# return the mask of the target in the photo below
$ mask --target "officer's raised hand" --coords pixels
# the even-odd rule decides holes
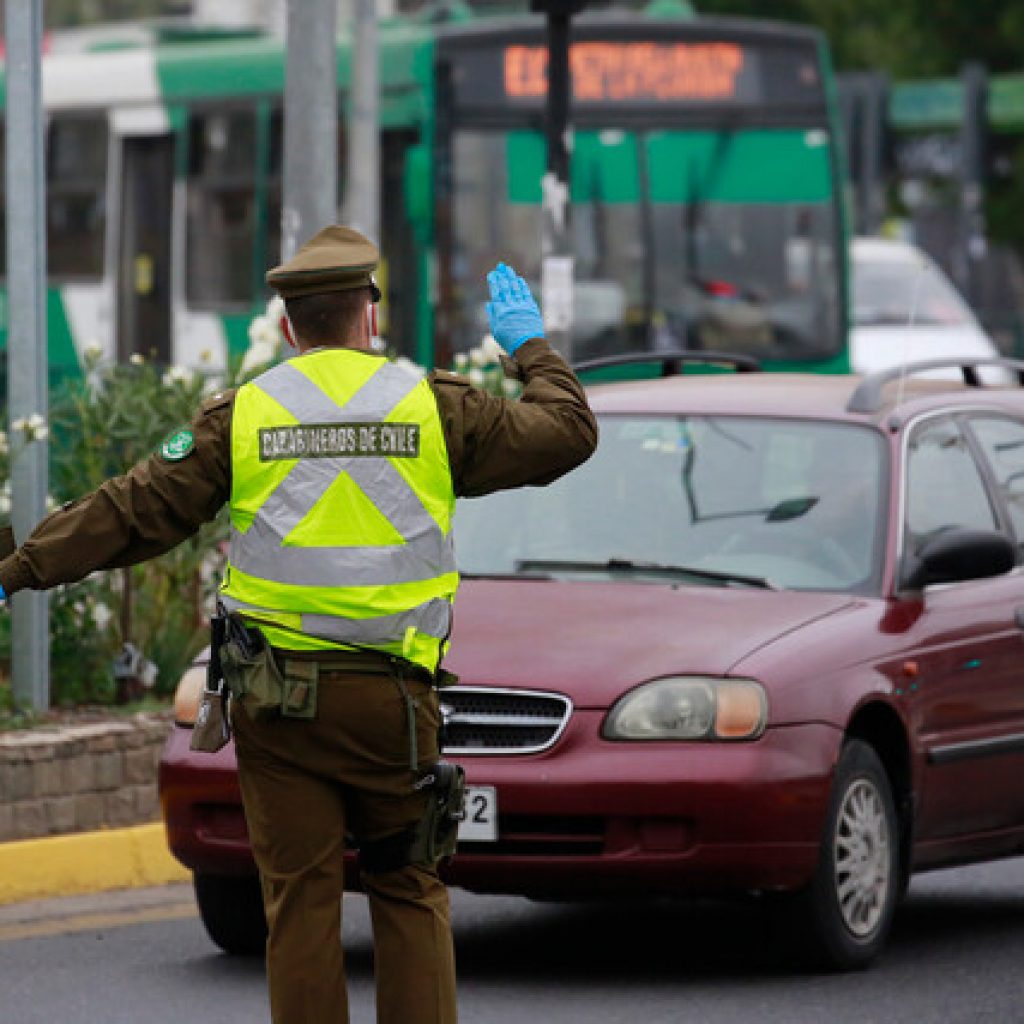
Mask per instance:
[[[485,305],[491,332],[496,341],[511,355],[527,340],[545,337],[541,312],[526,283],[514,270],[503,263],[499,263],[495,269],[486,276],[491,300]]]

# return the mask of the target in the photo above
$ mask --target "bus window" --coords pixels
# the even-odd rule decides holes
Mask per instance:
[[[824,130],[760,129],[629,131],[611,128],[576,131],[571,166],[572,226],[576,285],[573,356],[582,359],[632,350],[684,348],[744,352],[766,359],[825,358],[835,353],[840,338],[835,220],[828,135]],[[541,180],[546,155],[543,135],[529,130],[458,129],[452,139],[453,169],[451,272],[455,351],[475,346],[485,331],[485,274],[499,259],[512,263],[540,295]]]
[[[106,208],[105,201],[109,134],[105,115],[90,116],[59,116],[51,121],[47,135],[47,253],[49,275],[54,278],[99,280],[103,273]]]
[[[186,294],[190,305],[203,308],[248,306],[252,300],[252,253],[255,242],[257,132],[255,111],[249,107],[193,111],[191,118],[187,199],[187,253]]]

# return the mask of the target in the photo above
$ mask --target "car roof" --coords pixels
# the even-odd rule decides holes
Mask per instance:
[[[887,425],[892,414],[898,410],[901,421],[928,411],[962,407],[982,407],[1024,415],[1024,390],[1020,387],[971,386],[957,381],[876,375],[746,373],[688,374],[646,380],[596,384],[587,387],[591,407],[599,414],[670,415],[722,415],[844,421],[880,426]],[[856,396],[861,408],[850,408]]]
[[[851,252],[855,259],[861,259],[867,262],[886,262],[908,264],[923,260],[931,264],[933,260],[924,251],[910,243],[902,240],[863,236],[852,239]]]

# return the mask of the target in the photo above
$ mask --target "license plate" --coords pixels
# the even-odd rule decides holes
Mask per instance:
[[[498,824],[497,791],[493,786],[466,786],[465,817],[459,826],[458,837],[459,842],[495,842],[498,838]]]

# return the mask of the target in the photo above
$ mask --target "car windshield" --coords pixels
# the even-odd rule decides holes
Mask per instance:
[[[906,326],[910,325],[959,327],[973,323],[969,309],[943,273],[923,255],[920,260],[873,259],[864,255],[853,258],[853,323],[861,326],[880,325]]]
[[[884,444],[873,430],[845,424],[744,417],[641,417],[616,415],[601,418],[599,448],[587,463],[549,487],[521,489],[459,502],[455,530],[459,567],[466,575],[584,575],[704,584],[854,591],[871,590],[879,561]]]

